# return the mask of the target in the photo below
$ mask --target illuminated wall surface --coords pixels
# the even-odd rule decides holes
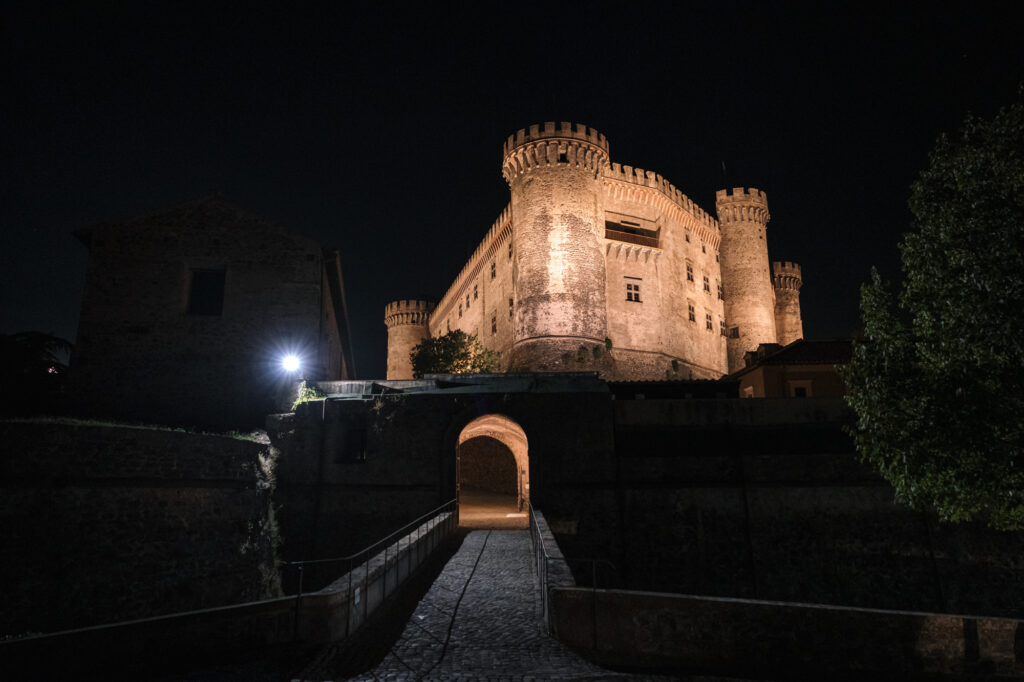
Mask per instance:
[[[582,125],[550,122],[518,131],[505,142],[502,170],[512,197],[436,307],[426,301],[397,301],[388,305],[385,316],[389,328],[388,379],[412,378],[407,354],[420,339],[458,329],[477,336],[486,346],[501,353],[502,369],[542,371],[597,370],[610,379],[716,378],[743,367],[743,355],[763,343],[787,343],[803,336],[799,309],[800,267],[786,262],[783,277],[771,272],[766,235],[769,218],[766,193],[740,187],[717,193],[715,219],[656,172],[612,162],[606,136]],[[396,309],[426,314],[396,316]]]

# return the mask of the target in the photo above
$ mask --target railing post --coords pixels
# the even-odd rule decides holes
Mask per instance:
[[[298,569],[299,573],[298,578],[298,585],[293,620],[293,631],[292,642],[298,641],[299,633],[299,629],[301,601],[303,592],[304,563],[298,563]]]
[[[348,586],[348,607],[346,613],[346,639],[348,638],[350,631],[353,610],[355,606],[354,597],[352,590],[352,584],[353,562],[351,557],[348,562],[348,575],[349,579]]]

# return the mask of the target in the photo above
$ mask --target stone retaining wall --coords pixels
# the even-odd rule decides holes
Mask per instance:
[[[5,601],[0,618],[0,634],[11,635],[58,630],[266,598],[277,593],[275,558],[277,535],[271,504],[273,462],[267,445],[236,438],[154,428],[139,428],[66,420],[0,421],[0,441],[5,445],[0,460],[0,582],[4,585]]]

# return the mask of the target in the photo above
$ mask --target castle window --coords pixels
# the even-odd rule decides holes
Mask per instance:
[[[187,313],[191,315],[204,316],[221,316],[223,309],[225,282],[225,269],[193,269],[191,273]]]
[[[692,263],[687,262],[686,267],[686,278],[688,282],[694,282],[694,275]]]
[[[694,304],[690,303],[688,305],[688,317],[690,322],[695,322],[696,317],[695,316],[695,308]]]
[[[473,289],[473,300],[477,300],[478,298],[478,287],[475,283]]]
[[[706,313],[706,330],[713,331],[713,322],[711,313]]]
[[[628,282],[626,285],[626,300],[633,302],[641,302],[639,278],[626,278],[629,279],[636,279],[636,282]]]
[[[492,280],[496,278],[496,263],[492,262],[490,266],[490,276]]]
[[[492,335],[496,334],[497,330],[497,318],[496,314],[493,314],[491,320],[491,331]]]
[[[514,301],[512,297],[509,297],[508,302],[508,306],[509,318],[513,318],[513,311]]]
[[[711,290],[708,276],[703,276],[703,287],[704,291],[710,293]]]
[[[720,281],[716,280],[717,290],[719,300],[724,300],[724,288]]]

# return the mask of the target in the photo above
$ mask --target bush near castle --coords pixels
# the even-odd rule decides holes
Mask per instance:
[[[461,374],[466,373],[486,373],[498,371],[498,357],[496,353],[485,348],[474,335],[469,335],[460,330],[454,330],[440,337],[424,339],[420,344],[416,345],[410,355],[414,376],[419,378],[426,374],[439,373]]]
[[[876,465],[897,490],[897,498],[919,509],[934,507],[944,520],[961,521],[980,517],[999,529],[1024,529],[1024,276],[1024,100],[986,121],[969,116],[958,139],[940,138],[927,166],[913,186],[910,207],[916,219],[901,245],[905,279],[895,302],[876,271],[861,291],[866,340],[857,344],[845,377],[849,385],[848,400],[859,416],[853,435],[862,456]]]

